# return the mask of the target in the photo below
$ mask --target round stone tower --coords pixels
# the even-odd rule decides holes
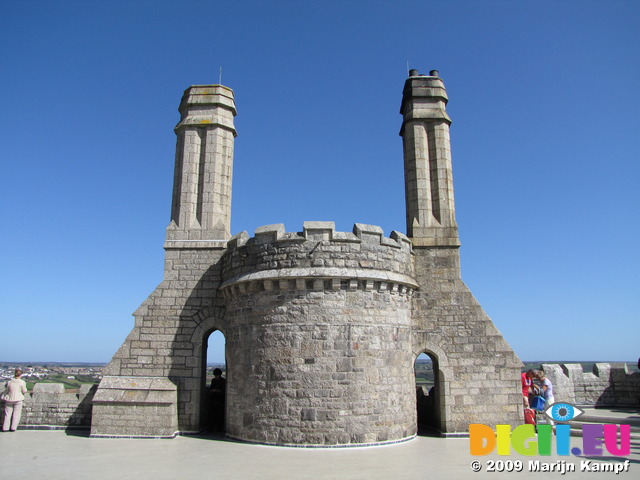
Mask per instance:
[[[410,298],[417,285],[413,277],[412,247],[408,238],[395,231],[386,239],[379,227],[356,224],[352,233],[336,232],[333,222],[305,222],[303,233],[286,233],[282,224],[259,228],[252,239],[244,232],[232,238],[223,259],[221,288],[226,300],[228,390],[227,435],[244,440],[281,445],[323,445],[387,443],[410,438],[416,434],[415,385],[411,344],[411,321]]]

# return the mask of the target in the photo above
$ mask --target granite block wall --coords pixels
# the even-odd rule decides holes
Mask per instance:
[[[414,360],[420,353],[429,353],[438,369],[435,394],[440,405],[440,424],[435,427],[445,435],[467,434],[469,423],[482,423],[493,426],[498,423],[516,425],[522,422],[520,383],[521,362],[460,278],[458,248],[423,248],[414,246],[417,282],[420,287],[415,293],[412,300],[413,344]]]
[[[578,364],[542,364],[541,368],[553,384],[555,400],[585,406],[600,406],[604,407],[625,406],[640,407],[640,372],[629,373],[626,363],[595,363],[592,372],[584,372],[582,365]]]
[[[333,445],[381,443],[409,438],[416,434],[416,413],[410,321],[410,300],[414,287],[410,242],[403,235],[394,233],[392,238],[385,238],[380,227],[356,224],[352,233],[336,232],[332,222],[306,222],[302,233],[285,233],[283,225],[260,227],[252,239],[245,234],[233,238],[223,264],[223,290],[226,300],[228,371],[228,410],[227,433],[234,438],[278,445]]]
[[[91,424],[92,410],[92,401],[97,385],[82,385],[77,393],[67,393],[63,384],[47,383],[36,383],[32,392],[27,394],[24,400],[20,428],[50,428],[54,429],[73,428],[89,428]],[[4,416],[4,408],[0,409],[0,423]]]

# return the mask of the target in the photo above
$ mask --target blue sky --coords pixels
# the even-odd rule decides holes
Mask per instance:
[[[635,360],[640,354],[639,243],[640,61],[640,1],[546,1],[157,1],[0,1],[0,120],[1,156],[0,317],[4,339],[0,361],[108,361],[134,325],[131,314],[162,279],[165,229],[169,221],[178,103],[189,85],[218,83],[221,66],[223,83],[235,90],[237,106],[232,232],[283,222],[288,231],[300,231],[305,220],[335,220],[338,229],[350,231],[355,221],[380,225],[388,236],[392,230],[405,231],[399,106],[408,64],[424,73],[438,68],[448,90],[456,201],[463,279],[519,356],[526,360]],[[217,343],[210,360],[222,358]]]

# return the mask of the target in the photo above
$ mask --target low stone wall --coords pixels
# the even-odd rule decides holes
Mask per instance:
[[[599,406],[606,407],[617,406],[621,407],[640,406],[640,372],[629,373],[625,363],[595,363],[592,372],[584,372],[581,364],[542,364],[541,368],[553,384],[555,400],[586,406]]]
[[[49,428],[53,429],[78,428],[89,428],[91,424],[92,401],[97,385],[82,385],[78,393],[66,393],[63,384],[49,383],[39,383],[34,386],[33,391],[25,396],[20,424],[20,428]],[[4,409],[2,407],[0,417],[4,418]],[[4,391],[4,386],[0,387]]]
[[[555,401],[562,401],[584,406],[621,407],[640,407],[640,372],[629,373],[625,363],[596,363],[592,372],[584,372],[581,364],[542,364],[541,368],[554,385]],[[82,385],[78,393],[66,393],[63,384],[38,383],[25,399],[20,428],[90,428],[92,419],[92,406],[97,385]],[[0,407],[0,423],[4,416],[4,409]],[[422,393],[423,401],[427,399],[425,392],[418,392],[418,397]],[[4,385],[0,383],[0,391],[4,389]]]

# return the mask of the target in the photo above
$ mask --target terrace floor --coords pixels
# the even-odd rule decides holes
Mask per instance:
[[[543,475],[573,479],[583,478],[594,479],[604,476],[633,479],[640,478],[640,440],[634,435],[631,440],[631,455],[623,458],[608,456],[587,458],[571,456],[525,457],[521,455],[474,457],[469,454],[469,440],[465,438],[443,438],[420,436],[407,442],[393,445],[358,448],[293,448],[264,446],[231,441],[218,436],[179,437],[168,440],[140,439],[111,439],[89,438],[86,433],[67,433],[61,430],[18,430],[16,433],[0,433],[0,478],[46,478],[52,480],[77,477],[85,479],[152,479],[157,480],[183,478],[211,479],[236,478],[245,480],[288,479],[425,479],[498,478],[508,473],[487,472],[488,461],[523,461],[523,470],[517,478],[539,478]],[[550,464],[559,461],[575,465],[577,471],[564,474],[529,471],[529,461],[537,461]],[[592,464],[621,464],[629,460],[629,469],[616,475],[612,472],[580,472],[582,460],[591,460]],[[624,423],[626,418],[640,419],[638,412],[598,409],[596,415],[619,418],[619,423]],[[472,461],[479,461],[483,469],[475,474],[471,467]],[[581,437],[571,437],[572,446],[582,446]]]

